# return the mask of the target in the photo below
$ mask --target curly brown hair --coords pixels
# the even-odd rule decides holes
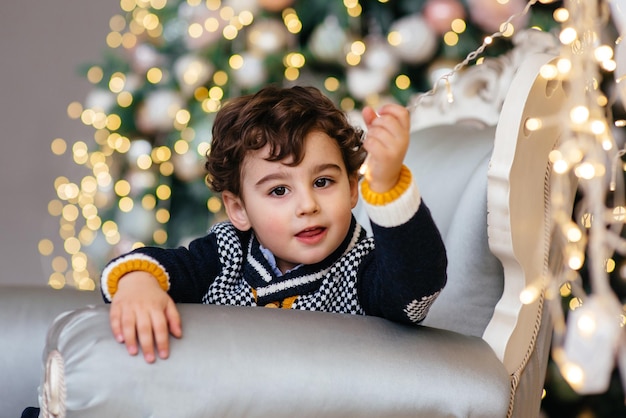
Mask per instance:
[[[365,157],[365,152],[361,147],[363,131],[349,123],[346,115],[316,88],[298,86],[287,88],[269,86],[254,94],[238,97],[227,102],[217,114],[212,130],[212,142],[205,166],[208,172],[207,183],[214,192],[230,191],[239,197],[241,184],[241,167],[245,157],[249,152],[259,150],[269,144],[269,154],[268,161],[282,161],[291,157],[290,167],[298,165],[304,157],[304,138],[312,131],[321,131],[337,141],[349,176],[358,175],[358,170]]]

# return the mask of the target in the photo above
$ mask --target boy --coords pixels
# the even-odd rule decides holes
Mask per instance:
[[[211,150],[207,157],[208,182],[213,190],[220,193],[230,222],[216,224],[208,235],[192,242],[188,248],[168,249],[144,247],[112,260],[102,273],[102,291],[106,300],[111,302],[110,321],[114,336],[133,356],[141,349],[147,363],[169,356],[168,335],[182,337],[181,321],[174,303],[205,303],[272,307],[373,315],[408,323],[420,323],[445,283],[447,262],[443,242],[408,170],[402,163],[409,143],[409,112],[399,105],[384,105],[378,115],[370,108],[363,109],[363,117],[368,128],[367,139],[361,144],[362,132],[349,124],[344,114],[316,89],[303,87],[286,88],[268,87],[255,94],[231,100],[216,114]],[[373,238],[369,238],[351,214],[359,197],[358,170],[364,159],[363,147],[369,154],[367,172],[360,189],[372,224]]]

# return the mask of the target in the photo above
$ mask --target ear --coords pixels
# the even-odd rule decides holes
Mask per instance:
[[[356,173],[354,174],[349,176],[350,197],[351,199],[351,207],[354,209],[358,202],[359,195],[358,188],[359,183],[358,174]]]
[[[244,203],[240,197],[229,191],[224,191],[222,194],[222,200],[228,217],[234,226],[241,231],[248,231],[251,227],[250,222],[246,211]]]

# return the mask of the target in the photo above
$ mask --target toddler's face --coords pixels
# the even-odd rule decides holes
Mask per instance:
[[[357,179],[349,177],[337,142],[324,133],[311,131],[305,139],[305,157],[299,165],[291,167],[281,162],[270,162],[265,159],[269,152],[268,147],[245,157],[242,172],[242,210],[260,242],[275,255],[279,269],[283,272],[300,264],[312,264],[321,261],[337,249],[347,234],[351,219],[351,211],[357,203],[358,195]]]

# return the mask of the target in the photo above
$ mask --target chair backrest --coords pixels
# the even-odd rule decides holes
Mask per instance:
[[[422,194],[443,234],[449,256],[448,285],[432,308],[424,324],[430,326],[481,337],[490,344],[511,375],[522,371],[531,353],[541,321],[543,305],[543,281],[547,272],[551,227],[548,201],[550,166],[548,155],[560,138],[557,124],[534,131],[528,128],[527,121],[535,116],[547,120],[562,109],[566,94],[560,81],[544,79],[538,74],[543,66],[556,58],[559,44],[551,35],[533,31],[526,34],[509,55],[490,60],[463,73],[452,84],[455,101],[448,103],[446,91],[441,91],[416,109],[413,121],[414,137],[406,161],[415,173]],[[467,224],[466,219],[484,219],[484,223]],[[448,181],[453,175],[465,181]],[[520,298],[522,293],[529,298],[523,302]],[[442,153],[451,154],[446,158],[440,158]]]

